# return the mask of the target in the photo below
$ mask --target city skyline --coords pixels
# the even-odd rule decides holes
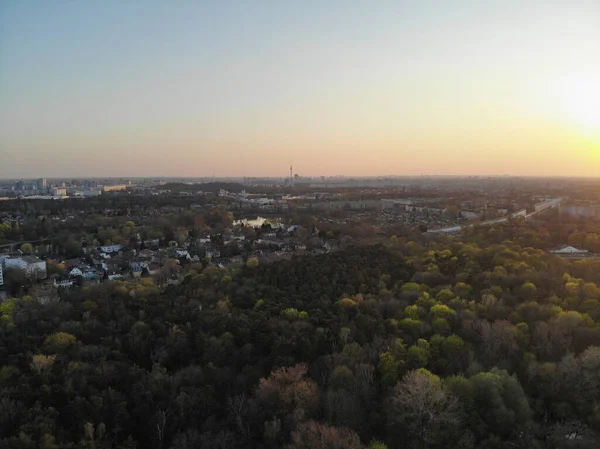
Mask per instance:
[[[135,4],[97,2],[30,1],[0,4],[0,178],[173,177],[285,177],[291,159],[302,176],[478,175],[553,176],[596,176],[600,162],[600,4],[594,1],[554,2],[522,2],[378,2],[375,8],[364,2],[253,3],[240,1],[226,4],[181,2],[174,5],[153,1]]]

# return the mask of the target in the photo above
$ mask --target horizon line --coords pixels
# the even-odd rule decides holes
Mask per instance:
[[[542,179],[600,179],[600,175],[545,175],[535,174],[529,175],[515,174],[427,174],[418,174],[365,175],[346,175],[342,174],[332,175],[299,175],[301,179],[310,179],[319,180],[319,178],[358,179],[382,179],[405,178],[519,178]],[[256,175],[252,176],[244,175],[202,175],[198,176],[184,175],[137,175],[133,176],[121,175],[101,175],[87,176],[83,175],[75,176],[71,175],[55,176],[45,176],[20,177],[0,177],[0,181],[27,180],[50,179],[72,179],[76,180],[87,179],[122,179],[126,180],[135,179],[206,179],[210,180],[233,179],[262,179],[283,180],[290,179],[289,176]]]

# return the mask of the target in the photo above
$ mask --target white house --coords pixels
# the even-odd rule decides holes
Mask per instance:
[[[4,259],[4,264],[7,269],[19,269],[25,271],[28,277],[38,279],[38,280],[47,278],[46,262],[34,256],[22,256],[20,257],[9,257]]]
[[[61,288],[59,287],[66,288],[70,287],[74,284],[74,280],[73,278],[63,277],[55,277],[53,283],[54,288]]]
[[[572,246],[565,246],[565,247],[555,250],[550,251],[555,254],[583,254],[588,252],[588,250],[580,249],[576,248]]]
[[[179,248],[177,249],[176,250],[176,255],[178,258],[182,258],[191,259],[191,257],[187,249],[183,249]]]
[[[122,245],[117,245],[119,244],[115,245],[111,245],[101,246],[99,247],[99,251],[103,253],[114,253],[119,251],[122,249]]]
[[[83,276],[83,271],[76,267],[74,267],[70,270],[69,274],[70,276],[75,277],[79,276]]]

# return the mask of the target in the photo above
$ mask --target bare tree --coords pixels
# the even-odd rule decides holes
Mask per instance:
[[[249,439],[251,435],[249,425],[245,421],[245,417],[247,413],[248,409],[248,399],[244,393],[243,393],[228,399],[228,405],[230,410],[235,417],[236,424],[239,432],[244,438]]]
[[[409,372],[396,386],[388,404],[388,421],[390,425],[398,425],[405,426],[416,439],[417,447],[427,448],[434,440],[436,433],[441,427],[458,425],[460,421],[457,410],[457,402],[455,397],[444,389],[439,378],[424,369]]]
[[[157,434],[159,443],[159,449],[161,449],[164,443],[165,431],[165,429],[167,421],[167,414],[165,411],[159,410],[157,413],[157,422],[156,426],[157,430]]]

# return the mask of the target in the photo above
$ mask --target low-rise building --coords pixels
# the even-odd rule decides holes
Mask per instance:
[[[19,269],[25,271],[26,275],[31,279],[39,280],[47,278],[46,262],[35,256],[21,256],[19,257],[7,257],[3,259],[3,264],[6,269]]]

